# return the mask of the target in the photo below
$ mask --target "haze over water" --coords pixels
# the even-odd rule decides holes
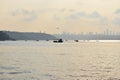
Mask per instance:
[[[78,42],[78,43],[70,41],[71,42],[66,42],[58,44],[57,43],[41,41],[38,42],[34,41],[26,41],[28,42],[22,41],[6,41],[2,42],[1,40],[0,45],[0,80],[119,80],[120,78],[120,42]]]

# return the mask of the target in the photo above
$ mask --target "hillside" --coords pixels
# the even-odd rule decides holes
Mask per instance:
[[[49,34],[44,33],[40,33],[26,32],[18,32],[4,31],[0,31],[0,40],[53,40],[57,38]]]
[[[13,39],[9,37],[10,36],[5,33],[6,32],[0,31],[0,41],[9,40],[13,40]]]

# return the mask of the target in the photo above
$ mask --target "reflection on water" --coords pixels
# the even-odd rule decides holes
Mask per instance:
[[[77,42],[79,43],[71,42],[67,42],[59,44],[54,43],[50,42],[39,41],[39,42],[30,41],[26,42],[22,41],[16,41],[14,42],[10,41],[6,41],[4,42],[0,42],[0,80],[120,80],[120,43],[118,42]]]

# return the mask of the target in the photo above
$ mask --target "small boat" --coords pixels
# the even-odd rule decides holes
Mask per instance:
[[[40,40],[35,40],[38,41]]]
[[[75,40],[75,42],[79,42],[79,40]]]
[[[61,39],[57,39],[59,40],[55,40],[52,42],[57,43],[63,43],[63,40]]]
[[[45,40],[48,41],[50,40]]]

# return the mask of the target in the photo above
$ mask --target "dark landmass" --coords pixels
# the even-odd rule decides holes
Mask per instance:
[[[0,41],[9,40],[14,40],[8,36],[10,35],[7,35],[4,31],[0,31]]]
[[[19,32],[5,31],[0,31],[0,41],[9,40],[51,40],[58,39],[54,36],[49,34],[44,33],[40,33],[26,32]]]

